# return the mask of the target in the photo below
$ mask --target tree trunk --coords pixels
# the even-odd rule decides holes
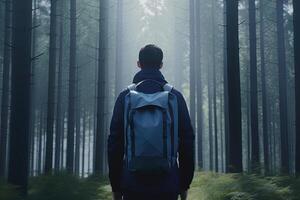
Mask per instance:
[[[296,106],[296,123],[295,121],[296,127],[296,173],[299,174],[300,172],[300,56],[299,58],[300,50],[300,29],[299,25],[300,21],[300,17],[299,13],[300,9],[300,4],[299,0],[293,0],[294,14],[294,43],[295,73],[295,88],[296,100],[295,98]]]
[[[76,106],[76,125],[75,123],[76,129],[75,147],[75,174],[79,176],[80,174],[80,144],[81,124],[81,110],[80,97],[79,80],[79,76],[78,78],[79,72],[78,74],[78,69],[77,69],[76,90],[77,97]]]
[[[271,127],[272,132],[271,132],[272,137],[272,141],[273,145],[272,148],[273,156],[272,154],[273,160],[273,169],[274,173],[277,173],[277,171],[276,167],[278,154],[277,153],[277,145],[279,145],[278,138],[277,140],[278,136],[277,131],[276,129],[278,128],[277,123],[275,117],[275,108],[273,107],[271,107],[270,114],[270,121],[272,122]]]
[[[39,124],[38,142],[38,146],[37,150],[38,148],[37,161],[37,174],[40,175],[42,171],[42,143],[43,131],[44,115],[42,110],[42,106],[41,105]]]
[[[213,168],[213,135],[212,112],[212,98],[211,77],[211,73],[210,69],[211,67],[209,64],[207,67],[207,86],[208,104],[208,127],[209,145],[209,168],[212,172]]]
[[[283,13],[283,0],[276,0],[277,22],[277,39],[278,57],[279,79],[279,97],[280,117],[280,121],[281,143],[281,172],[286,174],[289,173],[290,166],[289,155],[289,143],[288,136],[287,101],[287,74],[285,48],[284,24]]]
[[[1,116],[1,120],[0,143],[0,178],[4,178],[6,176],[7,160],[7,145],[8,125],[9,103],[9,91],[10,75],[11,55],[11,51],[10,47],[11,39],[11,0],[6,0],[5,3],[5,11],[4,40],[3,63],[2,85]]]
[[[224,125],[222,117],[221,117],[220,122],[220,139],[221,147],[220,145],[221,153],[221,172],[223,173],[225,172],[224,167],[224,127],[223,127]],[[225,113],[223,113],[224,108],[223,104],[224,100],[222,95],[220,98],[220,116],[221,116]]]
[[[93,146],[92,143],[92,132],[93,134],[92,129],[93,129],[92,126],[93,128],[92,123],[92,115],[89,115],[89,119],[88,121],[89,125],[89,129],[88,142],[89,146],[88,144],[88,176],[91,172],[91,147]]]
[[[100,5],[99,28],[99,39],[98,72],[98,78],[97,111],[97,125],[95,147],[95,173],[103,176],[104,170],[104,142],[105,136],[104,138],[105,124],[105,90],[106,86],[105,79],[106,70],[105,61],[105,57],[107,34],[107,10],[108,4],[107,0],[100,0]]]
[[[76,77],[76,28],[77,24],[76,7],[76,0],[70,0],[70,53],[69,74],[69,97],[68,102],[69,100],[68,111],[67,144],[67,156],[66,161],[67,159],[66,165],[68,172],[73,173],[74,169],[74,144],[75,122],[75,95],[76,89],[75,85]]]
[[[54,119],[55,93],[56,71],[56,42],[57,16],[56,12],[57,8],[57,0],[51,0],[50,21],[50,35],[49,56],[49,62],[48,83],[48,92],[47,113],[47,133],[46,154],[45,169],[45,173],[49,173],[52,169],[53,159],[53,147]]]
[[[227,66],[228,96],[228,115],[229,119],[228,130],[228,143],[225,145],[228,145],[228,156],[227,171],[232,172],[242,172],[242,150],[241,127],[241,99],[240,80],[239,57],[239,48],[238,25],[238,1],[226,0],[226,27],[227,31],[226,35],[227,41]]]
[[[195,14],[196,20],[197,22],[195,26],[196,30],[194,31],[196,32],[195,37],[195,41],[194,41],[196,45],[194,51],[197,53],[192,53],[195,55],[193,56],[197,55],[197,59],[194,57],[194,62],[195,62],[194,66],[197,79],[196,78],[196,83],[197,87],[194,90],[197,88],[197,132],[198,160],[198,166],[201,170],[203,167],[203,154],[202,150],[203,130],[203,107],[202,84],[201,63],[201,40],[200,13],[200,3],[198,0],[195,4],[196,9]],[[195,76],[193,72],[193,77]]]
[[[263,125],[263,138],[264,158],[264,165],[265,173],[268,174],[269,172],[269,143],[268,139],[269,135],[268,126],[268,119],[267,98],[266,80],[265,51],[265,33],[264,12],[264,5],[263,7],[264,1],[260,0],[260,49],[261,69],[261,74],[262,94],[262,105]]]
[[[19,186],[22,195],[27,195],[28,175],[28,170],[29,164],[28,160],[29,156],[29,130],[30,108],[30,89],[31,67],[31,47],[32,13],[32,0],[13,0],[13,26],[12,39],[13,43],[12,56],[12,74],[11,78],[12,82],[11,89],[11,105],[10,128],[10,144],[9,146],[10,152],[8,176],[8,183]]]
[[[62,128],[61,143],[61,168],[64,168],[65,160],[66,160],[65,145],[65,137],[66,139],[65,134],[66,130],[67,118],[68,113],[64,110],[63,113],[63,124]]]
[[[227,61],[227,24],[226,26],[227,21],[227,17],[226,12],[227,8],[226,3],[227,0],[223,0],[224,8],[224,18],[223,16],[224,29],[223,36],[224,34],[223,47],[224,48],[223,51],[224,51],[223,58],[223,89],[224,103],[223,101],[224,113],[223,115],[224,119],[224,141],[225,149],[224,147],[225,152],[224,161],[224,171],[227,172],[227,166],[229,162],[227,154],[228,156],[229,154],[229,145],[227,145],[229,142],[229,125],[228,98],[228,88]]]
[[[212,60],[213,68],[212,78],[213,80],[213,108],[214,126],[214,136],[215,158],[215,171],[218,172],[218,132],[217,105],[217,83],[216,78],[217,74],[216,69],[216,53],[217,55],[216,48],[216,39],[215,24],[216,26],[215,11],[216,9],[215,0],[213,0],[212,3],[212,41],[213,39],[212,48],[212,56],[213,62]]]
[[[34,150],[35,142],[34,144],[35,134],[35,129],[36,117],[35,119],[36,113],[35,115],[36,109],[36,105],[35,96],[36,96],[34,76],[36,72],[36,60],[33,60],[31,64],[31,104],[30,109],[31,107],[30,114],[30,123],[29,127],[30,139],[30,168],[34,168]],[[32,54],[31,52],[32,57],[35,57],[36,55],[37,32],[36,28],[32,29]],[[38,4],[37,0],[34,0],[33,3],[33,19],[32,26],[36,27],[37,26],[38,22],[37,10],[39,5]],[[29,175],[33,175],[34,171],[30,170],[31,174]]]
[[[63,62],[64,42],[64,22],[63,18],[64,8],[64,1],[62,1],[61,4],[61,14],[60,25],[59,46],[59,57],[58,72],[58,76],[57,97],[57,103],[56,122],[55,151],[55,165],[54,167],[56,172],[58,172],[60,168],[60,157],[61,159],[60,152],[64,150],[62,148],[61,150],[62,130],[63,125],[62,108],[62,83],[63,85],[62,78],[63,74],[62,70],[63,66]]]
[[[250,123],[251,119],[250,112],[251,107],[250,104],[251,104],[250,99],[250,94],[248,91],[246,94],[247,98],[246,103],[247,104],[246,107],[247,130],[247,171],[250,172],[251,170],[251,127]],[[249,87],[250,77],[247,76],[246,85],[246,89],[249,90]],[[250,71],[247,71],[247,75],[249,72]]]
[[[195,126],[195,114],[196,116],[195,109],[195,93],[196,89],[195,84],[195,43],[195,0],[190,0],[190,56],[190,81],[190,109],[191,121],[194,128]]]
[[[115,83],[116,84],[115,91],[115,97],[116,99],[121,91],[122,91],[123,87],[123,83],[122,79],[123,73],[122,74],[123,69],[122,65],[123,61],[123,38],[123,1],[117,1],[117,19],[116,38],[116,56]]]
[[[92,156],[92,161],[91,172],[94,173],[95,171],[95,163],[96,153],[95,155],[96,148],[96,144],[97,126],[97,115],[98,111],[97,108],[98,98],[97,94],[98,88],[98,73],[99,69],[98,65],[99,60],[94,64],[96,64],[95,69],[95,73],[94,82],[95,86],[94,97],[95,95],[94,102],[94,108],[96,108],[97,109],[93,109],[93,134],[92,151],[93,151]],[[100,50],[96,50],[95,53],[96,53],[95,57],[98,57],[99,52],[98,51]]]
[[[258,168],[259,164],[259,145],[258,124],[258,109],[257,86],[257,55],[256,48],[257,50],[256,40],[257,42],[256,35],[256,11],[255,0],[248,0],[249,4],[249,26],[250,60],[250,99],[251,131],[251,170],[255,172]]]
[[[82,177],[86,176],[85,175],[85,151],[86,133],[85,135],[86,129],[86,111],[84,108],[83,115],[83,123],[82,138],[82,170],[81,168],[82,172]]]

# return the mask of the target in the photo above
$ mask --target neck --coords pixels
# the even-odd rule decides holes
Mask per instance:
[[[160,68],[158,67],[142,67],[141,70],[152,71],[157,71],[158,70],[159,72]]]

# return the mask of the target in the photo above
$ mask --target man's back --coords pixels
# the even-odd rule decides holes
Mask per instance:
[[[194,135],[186,103],[181,93],[174,89],[171,92],[177,97],[178,107],[178,145],[178,162],[169,171],[169,172],[161,176],[150,175],[137,175],[136,173],[129,171],[124,163],[125,132],[124,134],[124,117],[125,97],[129,92],[128,88],[119,95],[116,102],[112,118],[108,143],[109,175],[113,192],[116,193],[121,193],[124,195],[124,199],[163,199],[169,200],[177,199],[177,195],[183,191],[187,191],[192,180],[194,169]],[[163,76],[158,68],[142,68],[142,70],[135,75],[133,83],[137,84],[145,80],[153,80],[160,83],[156,84],[151,81],[146,81],[139,85],[136,89],[139,92],[149,94],[155,93],[162,90],[160,85],[161,83],[163,85],[167,83]]]

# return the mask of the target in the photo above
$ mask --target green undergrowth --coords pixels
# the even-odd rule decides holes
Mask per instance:
[[[111,193],[109,183],[107,178],[92,177],[86,178],[79,178],[75,176],[70,175],[66,173],[62,173],[55,175],[42,176],[31,178],[30,181],[28,191],[28,195],[26,200],[102,200],[111,199]],[[16,188],[0,182],[0,200],[21,200],[22,198],[18,197]]]
[[[29,190],[29,194],[27,200],[65,200],[69,199],[76,200],[99,200],[110,199],[110,193],[107,188],[109,184],[107,180],[108,179],[95,177],[84,178],[80,178],[70,175],[66,173],[62,173],[62,174],[50,176],[44,176],[33,178],[31,182]]]
[[[257,175],[252,175],[244,174],[246,175],[236,174],[220,174],[204,172],[200,172],[196,174],[192,187],[191,185],[190,198],[192,200],[296,200],[300,199],[300,180],[295,178],[279,176],[266,177]]]
[[[0,180],[0,200],[21,200],[21,199],[16,191],[17,191],[17,188],[15,187],[4,183],[4,181]]]
[[[266,177],[257,175],[239,174],[219,174],[208,172],[197,172],[189,192],[189,200],[300,200],[300,179],[298,178],[279,176],[274,176]],[[66,173],[61,173],[61,174],[49,176],[41,176],[30,179],[29,190],[27,200],[108,200],[112,199],[111,194],[111,190],[107,178],[88,177],[84,179],[69,175]],[[13,187],[0,182],[0,200],[20,200],[17,195],[16,188]]]

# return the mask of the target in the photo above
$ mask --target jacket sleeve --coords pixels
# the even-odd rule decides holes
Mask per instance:
[[[114,192],[120,192],[121,190],[121,179],[123,163],[124,149],[124,133],[123,135],[124,129],[123,130],[124,124],[123,125],[124,118],[124,95],[120,94],[116,101],[111,121],[110,129],[110,133],[108,139],[108,155],[109,173],[109,177],[113,193]]]
[[[178,96],[178,104],[179,126],[179,173],[180,187],[181,191],[184,191],[188,189],[192,181],[194,174],[195,165],[194,146],[195,137],[193,129],[191,123],[191,121],[187,106],[183,96],[180,93]]]

